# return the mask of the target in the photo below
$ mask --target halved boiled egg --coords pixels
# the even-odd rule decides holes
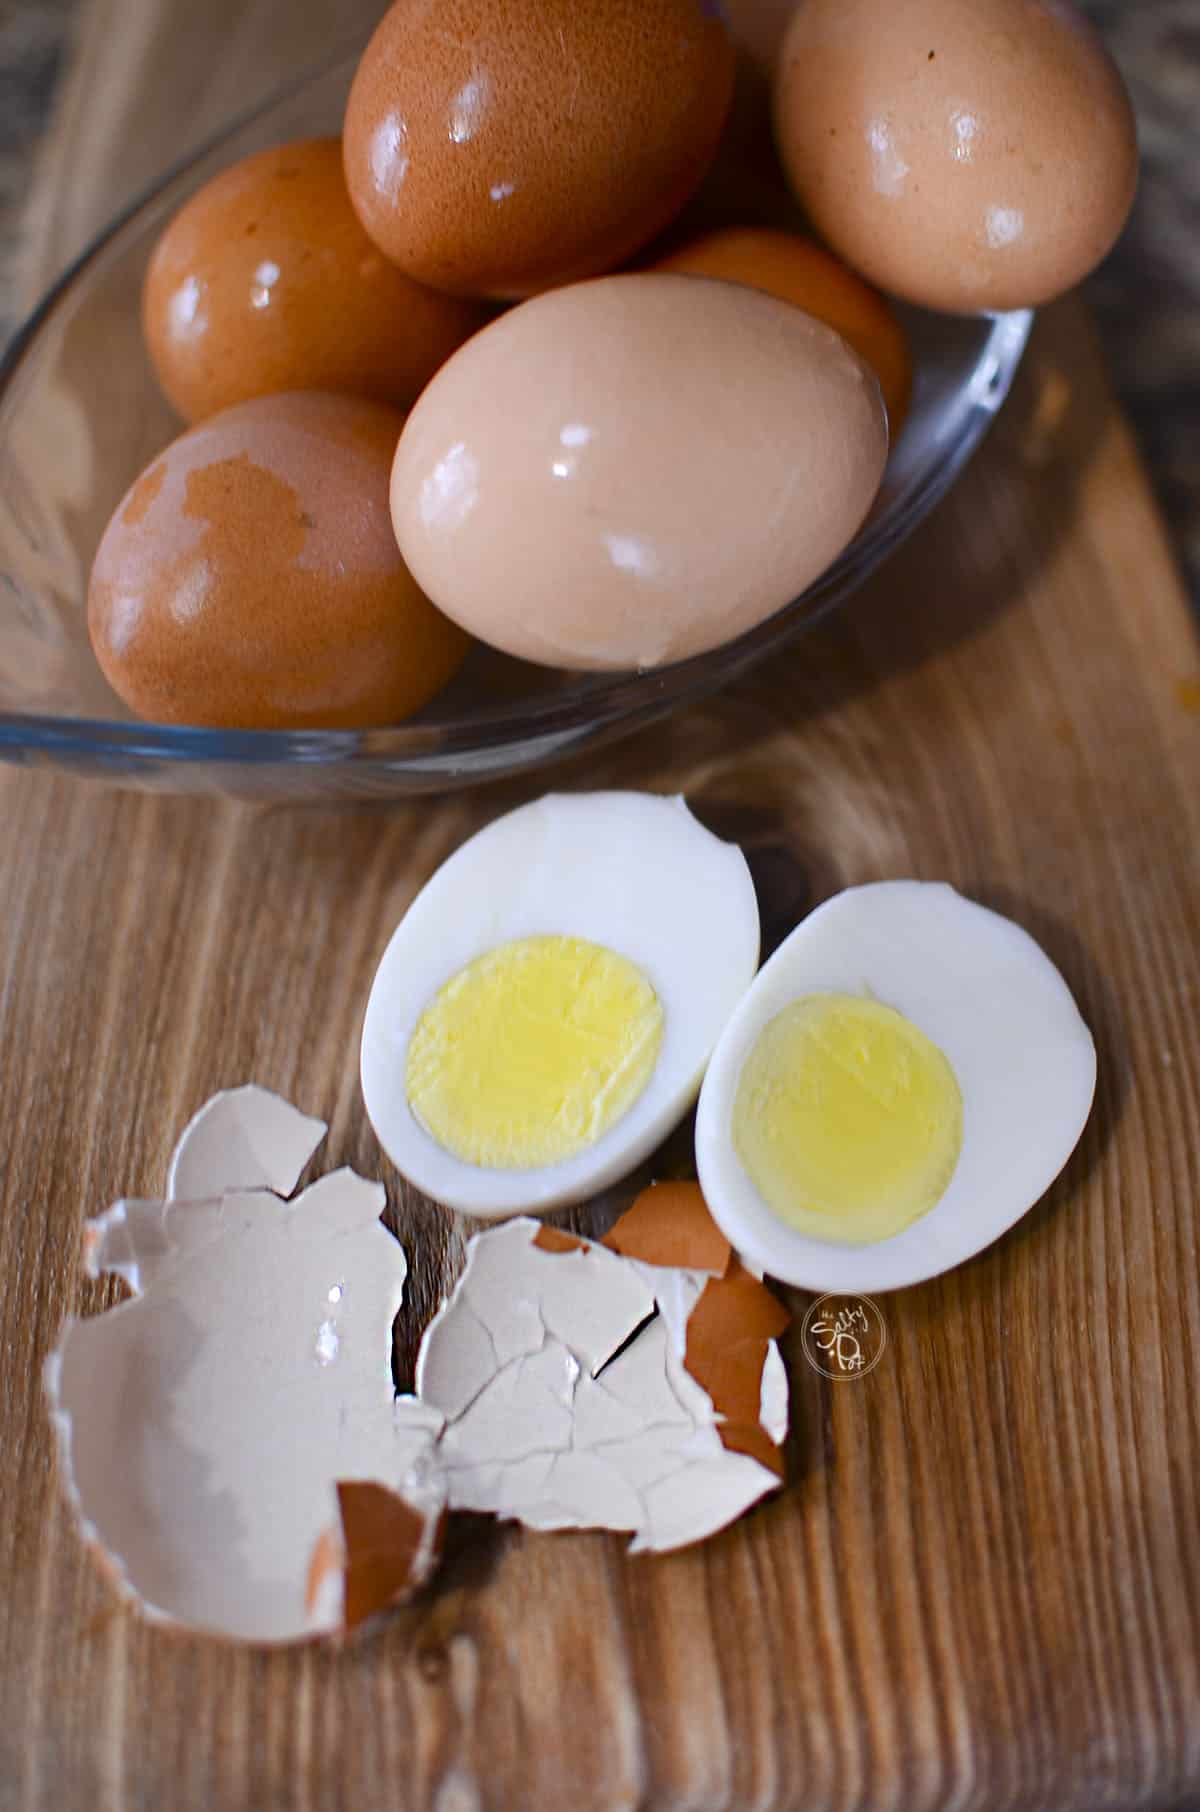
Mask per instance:
[[[699,1178],[710,1211],[735,1248],[764,1271],[793,1284],[824,1291],[887,1290],[921,1281],[962,1262],[998,1238],[1042,1196],[1075,1148],[1090,1111],[1097,1076],[1094,1044],[1063,978],[1032,938],[1014,923],[964,898],[947,885],[900,881],[853,888],[830,899],[801,923],[759,973],[719,1039],[702,1088],[695,1135]]]
[[[624,1176],[646,1157],[691,1106],[720,1032],[754,976],[760,948],[757,902],[744,856],[700,826],[682,799],[623,792],[549,796],[499,819],[461,847],[428,882],[392,936],[371,989],[362,1039],[361,1076],[365,1106],[380,1142],[400,1172],[435,1200],[477,1217],[536,1212],[579,1200]]]

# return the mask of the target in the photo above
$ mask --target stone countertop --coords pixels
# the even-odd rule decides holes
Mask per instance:
[[[1143,158],[1142,186],[1133,217],[1118,248],[1088,286],[1119,394],[1135,427],[1194,599],[1200,600],[1200,8],[1195,0],[1084,0],[1085,8],[1100,26],[1129,84],[1139,119]],[[63,63],[78,0],[0,0],[0,342],[16,324],[14,280],[23,199],[28,187],[32,159]]]

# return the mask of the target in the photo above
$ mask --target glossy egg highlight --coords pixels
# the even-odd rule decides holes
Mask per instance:
[[[575,669],[647,669],[701,653],[746,632],[799,595],[844,549],[871,507],[888,454],[886,418],[877,380],[839,336],[798,309],[752,289],[672,273],[607,277],[540,296],[505,315],[462,348],[434,379],[407,420],[392,474],[392,507],[397,539],[413,574],[438,605],[473,634],[522,659]]]
[[[487,318],[482,308],[420,287],[385,258],[365,233],[346,195],[340,140],[327,138],[280,145],[251,156],[218,175],[186,203],[164,231],[150,260],[142,296],[145,340],[161,386],[176,410],[190,423],[257,395],[303,389],[342,391],[408,407],[437,367]]]
[[[388,725],[417,711],[448,680],[466,654],[468,639],[423,596],[396,549],[388,512],[388,471],[403,417],[383,405],[331,395],[295,393],[238,404],[183,434],[153,461],[120,503],[101,540],[88,587],[88,628],[97,660],[114,689],[138,716],[161,723],[222,727],[287,729]]]
[[[967,313],[1040,305],[1064,293],[1090,272],[1112,247],[1130,210],[1137,181],[1136,125],[1123,83],[1097,34],[1067,0],[914,0],[904,5],[868,0],[802,0],[780,53],[774,93],[775,128],[780,155],[797,197],[819,232],[842,258],[888,292],[933,309]]]
[[[344,121],[345,170],[352,201],[372,239],[411,276],[438,289],[503,297],[519,296],[616,266],[667,224],[699,183],[715,150],[732,95],[734,54],[717,8],[703,0],[442,0],[398,0],[383,17],[356,73]]]

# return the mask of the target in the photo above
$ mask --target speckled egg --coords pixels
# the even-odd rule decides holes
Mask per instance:
[[[505,297],[523,295],[618,265],[666,224],[697,186],[715,151],[732,93],[735,55],[713,0],[419,0],[396,0],[375,32],[354,79],[344,125],[345,168],[351,199],[371,238],[412,277],[441,290]]]
[[[397,551],[389,517],[388,473],[404,417],[386,406],[333,395],[295,393],[252,400],[210,418],[172,443],[132,486],[109,523],[94,561],[88,596],[88,626],[95,654],[111,686],[139,716],[162,723],[280,729],[387,725],[418,710],[452,676],[467,650],[467,638],[423,596]]]
[[[801,0],[780,56],[774,95],[775,128],[781,157],[799,200],[834,251],[883,288],[918,304],[949,312],[1008,309],[1045,303],[1074,286],[1105,256],[1125,223],[1137,183],[1136,127],[1124,85],[1096,33],[1066,0]]]
[[[794,306],[761,291],[699,277],[646,273],[606,277],[553,291],[518,306],[468,342],[432,381],[405,424],[392,475],[392,509],[398,542],[414,575],[437,604],[473,633],[520,658],[575,669],[649,669],[732,641],[796,597],[836,558],[859,527],[878,489],[887,454],[886,419],[877,379],[837,334]]]
[[[346,195],[340,140],[327,138],[282,145],[256,154],[216,176],[170,222],[152,255],[143,290],[143,325],[148,350],[166,397],[187,421],[196,421],[252,396],[297,389],[338,390],[408,407],[435,370],[487,316],[479,306],[430,292],[388,262],[365,233]]]

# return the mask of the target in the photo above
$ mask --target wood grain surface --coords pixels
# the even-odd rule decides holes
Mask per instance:
[[[725,1535],[681,1556],[628,1560],[622,1539],[467,1526],[435,1591],[344,1651],[256,1652],[144,1626],[113,1594],[60,1506],[38,1374],[63,1317],[111,1300],[79,1276],[80,1223],[120,1193],[156,1192],[175,1131],[211,1089],[252,1077],[332,1120],[327,1159],[385,1176],[414,1273],[397,1335],[400,1372],[460,1256],[463,1226],[413,1197],[383,1165],[357,1095],[356,1038],[373,965],[415,889],[468,831],[543,788],[538,781],[385,809],[283,809],[124,795],[40,773],[0,775],[0,1807],[25,1812],[206,1811],[487,1812],[782,1812],[782,1808],[1158,1808],[1200,1806],[1200,659],[1160,526],[1081,310],[1068,303],[1043,320],[1011,406],[954,495],[849,611],[730,693],[608,753],[555,772],[554,785],[685,788],[702,819],[747,845],[773,940],[832,888],[881,876],[941,877],[1021,920],[1059,962],[1097,1036],[1100,1095],[1081,1148],[1043,1204],[991,1251],[945,1279],[883,1300],[890,1344],[868,1379],[833,1385],[789,1351],[795,1411],[787,1490]],[[37,278],[48,274],[133,184],[345,27],[355,8],[274,0],[95,0],[38,193]]]

